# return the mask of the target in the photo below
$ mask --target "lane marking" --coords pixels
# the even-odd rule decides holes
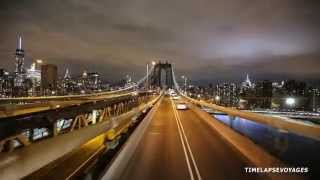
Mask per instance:
[[[125,173],[126,169],[128,166],[131,158],[133,158],[134,154],[137,150],[138,147],[141,142],[143,137],[147,132],[148,128],[153,120],[155,115],[159,111],[160,107],[161,104],[163,100],[163,96],[161,96],[161,97],[152,108],[150,111],[133,132],[130,136],[126,143],[124,144],[119,153],[111,164],[109,168],[104,170],[104,174],[101,179],[103,180],[120,179],[121,179],[123,173]]]
[[[191,180],[194,180],[194,176],[193,173],[189,159],[185,145],[185,143],[183,139],[182,133],[180,129],[179,123],[178,123],[176,115],[173,109],[174,118],[177,124],[178,130],[178,132],[180,139],[183,149],[186,160],[186,161],[188,168],[189,173]],[[171,101],[170,101],[172,106],[173,108],[173,105]]]
[[[91,155],[90,156],[88,159],[83,162],[74,170],[73,171],[73,172],[66,177],[66,180],[68,180],[72,178],[77,172],[78,174],[78,171],[82,168],[91,160],[99,153],[103,150],[105,146],[103,146],[105,145],[101,146]]]
[[[178,126],[180,127],[188,150],[193,164],[197,175],[198,180],[202,180],[202,177],[201,176],[197,165],[192,151],[190,147],[190,145],[186,136],[183,125],[182,125],[180,117],[178,112],[175,108],[174,103],[171,99],[171,101],[173,109],[176,119],[177,123],[179,124]]]

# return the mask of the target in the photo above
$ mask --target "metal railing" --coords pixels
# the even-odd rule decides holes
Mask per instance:
[[[103,121],[99,123],[65,134],[60,135],[31,145],[12,152],[0,154],[0,179],[20,179],[43,167],[48,164],[70,152],[76,148],[87,142],[97,136],[119,126],[121,122],[134,115],[146,108],[152,106],[159,99],[161,95],[160,95],[149,102],[139,106],[128,112],[119,116],[113,118],[107,121]]]
[[[199,105],[208,107],[213,109],[219,111],[226,113],[230,116],[239,117],[262,124],[273,127],[274,128],[284,130],[292,133],[311,138],[316,140],[320,140],[320,126],[318,125],[313,125],[293,120],[289,120],[270,116],[255,113],[249,112],[245,112],[238,110],[217,105],[193,99],[183,94],[182,96],[194,103]]]
[[[195,104],[207,107],[228,114],[229,116],[240,117],[255,122],[269,126],[274,128],[283,130],[302,136],[308,137],[316,140],[320,140],[320,126],[318,125],[307,124],[305,123],[293,120],[288,120],[280,118],[265,115],[249,112],[245,112],[235,109],[225,107],[195,99],[191,98],[182,92],[175,78],[174,72],[172,69],[173,78],[176,90],[185,98]]]

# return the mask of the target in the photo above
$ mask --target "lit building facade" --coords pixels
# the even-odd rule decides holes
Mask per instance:
[[[0,69],[0,96],[3,97],[8,97],[12,96],[14,84],[14,76],[4,69]]]
[[[38,63],[34,62],[31,65],[30,69],[27,69],[27,76],[26,76],[29,81],[30,79],[31,85],[31,87],[29,87],[28,92],[29,95],[34,96],[39,95],[40,91],[41,79],[41,70],[39,69],[37,69],[36,64]]]
[[[42,94],[45,95],[56,95],[57,89],[58,73],[58,69],[56,65],[50,64],[46,64],[41,66],[41,86]]]
[[[231,106],[235,107],[238,106],[239,100],[239,89],[235,83],[221,83],[223,84],[219,84],[216,86],[215,95],[215,100],[217,104],[220,104],[226,106]]]
[[[16,51],[15,56],[15,61],[16,59],[15,66],[15,73],[14,86],[17,87],[22,87],[25,85],[23,84],[26,77],[24,66],[24,58],[25,54],[23,49],[22,46],[22,38],[19,34],[18,38],[18,42]]]

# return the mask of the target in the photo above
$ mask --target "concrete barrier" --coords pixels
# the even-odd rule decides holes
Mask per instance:
[[[213,130],[220,134],[222,138],[232,146],[233,146],[235,150],[241,153],[248,161],[254,167],[260,167],[264,168],[275,167],[290,167],[267,152],[248,138],[234,131],[234,130],[215,119],[208,113],[193,105],[188,104],[193,112],[194,112]],[[274,180],[303,180],[304,178],[300,176],[290,175],[292,174],[285,175],[273,174],[265,174],[269,177]]]
[[[181,95],[192,103],[208,107],[213,109],[219,111],[226,113],[231,116],[240,117],[252,121],[270,126],[274,128],[283,130],[302,136],[308,137],[316,140],[320,140],[320,126],[318,125],[313,125],[293,120],[287,120],[283,119],[255,113],[248,112],[244,112],[239,110],[234,109],[220,106],[202,101],[196,100],[182,94]]]
[[[105,170],[105,174],[100,179],[107,180],[119,179],[126,166],[131,158],[135,152],[136,149],[152,119],[161,102],[161,99],[157,104],[142,121],[137,128],[129,138],[128,140],[117,156],[111,164],[112,165]]]

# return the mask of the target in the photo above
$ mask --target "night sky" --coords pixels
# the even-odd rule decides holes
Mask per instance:
[[[184,74],[194,81],[201,82],[239,81],[245,78],[245,74],[249,73],[255,80],[269,79],[273,80],[290,79],[296,79],[310,81],[320,80],[320,0],[80,0],[1,0],[0,15],[0,66],[12,71],[14,67],[14,55],[16,44],[16,36],[20,33],[23,37],[23,46],[26,51],[26,65],[30,65],[32,59],[42,59],[49,63],[57,64],[62,75],[67,66],[73,75],[78,74],[84,70],[100,72],[106,80],[120,79],[126,74],[132,74],[137,78],[142,76],[147,62],[153,60],[166,59],[174,63],[179,74]]]

